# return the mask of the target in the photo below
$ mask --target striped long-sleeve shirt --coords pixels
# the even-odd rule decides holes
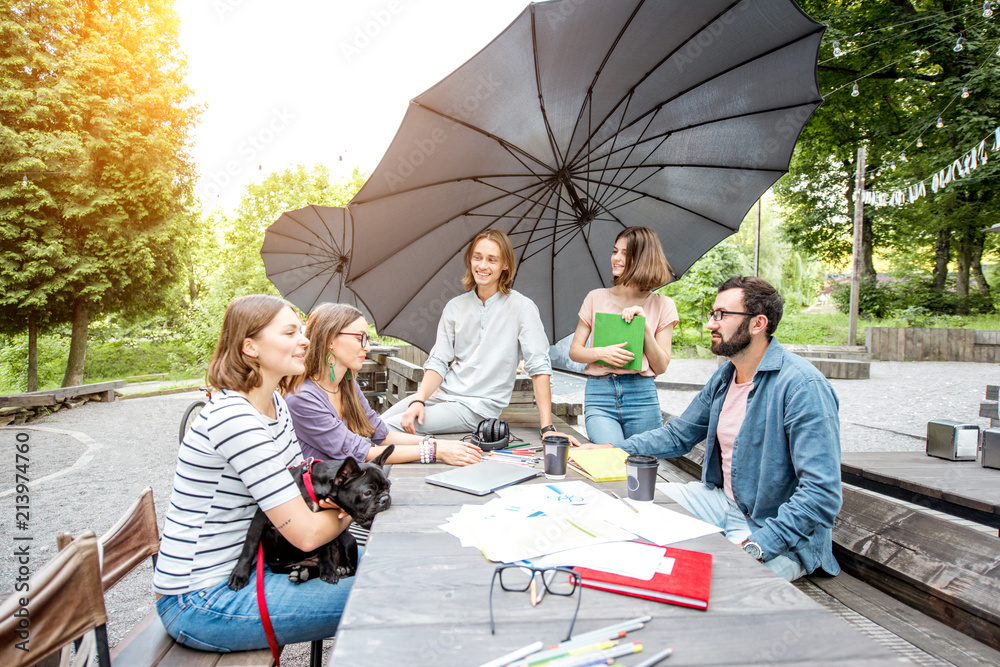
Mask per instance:
[[[166,515],[153,582],[157,593],[172,595],[198,590],[227,580],[239,556],[252,518],[258,506],[266,511],[299,496],[299,491],[286,467],[299,464],[302,458],[286,404],[277,393],[273,396],[277,418],[273,421],[264,417],[238,392],[223,391],[215,393],[180,445],[171,501]]]

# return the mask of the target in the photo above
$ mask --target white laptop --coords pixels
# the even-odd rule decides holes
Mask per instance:
[[[492,461],[483,461],[479,463],[464,467],[455,468],[427,476],[424,480],[428,483],[480,496],[534,477],[542,473],[542,471],[526,467]]]

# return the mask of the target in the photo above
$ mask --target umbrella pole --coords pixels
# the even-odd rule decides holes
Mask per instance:
[[[862,230],[863,224],[863,197],[866,154],[865,146],[861,145],[858,150],[857,169],[857,180],[855,193],[854,230],[851,285],[849,315],[849,324],[848,345],[855,345],[856,341],[860,288]]]

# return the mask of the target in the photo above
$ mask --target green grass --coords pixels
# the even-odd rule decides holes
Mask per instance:
[[[849,317],[845,314],[798,313],[785,315],[778,326],[776,337],[784,344],[848,345]],[[963,328],[977,330],[1000,330],[1000,317],[993,315],[977,315],[973,316],[925,316],[909,320],[901,317],[895,317],[878,320],[858,319],[856,345],[865,345],[867,327],[890,327]],[[702,343],[689,328],[683,337],[675,337],[672,355],[678,358],[703,358],[711,355],[702,347],[708,344],[707,334]]]

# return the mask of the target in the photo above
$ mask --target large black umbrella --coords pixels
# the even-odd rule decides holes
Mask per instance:
[[[267,228],[260,252],[265,266],[266,275],[285,298],[308,314],[319,302],[350,303],[363,312],[367,318],[372,317],[362,302],[343,283],[349,263],[352,243],[352,224],[345,208],[311,205],[306,207],[284,213]]]
[[[788,0],[557,0],[529,5],[495,40],[448,77],[412,101],[387,154],[349,206],[355,229],[347,284],[369,308],[380,331],[429,349],[443,304],[460,291],[463,249],[477,232],[493,226],[509,233],[519,261],[515,288],[537,303],[551,341],[574,329],[579,307],[588,290],[610,284],[610,254],[616,234],[627,226],[642,225],[655,229],[678,276],[705,252],[737,229],[749,207],[786,171],[801,126],[821,102],[814,68],[823,28]]]

